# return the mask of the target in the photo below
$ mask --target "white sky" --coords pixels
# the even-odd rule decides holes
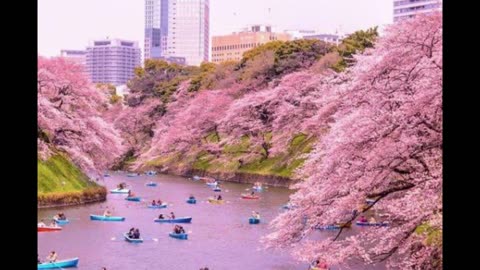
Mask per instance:
[[[275,29],[281,30],[292,29],[307,29],[318,30],[325,33],[333,33],[339,28],[344,32],[351,32],[369,27],[391,23],[393,19],[393,0],[210,0],[210,25],[211,35],[226,34],[240,29],[248,25],[267,23],[273,25]],[[120,38],[138,41],[143,50],[144,26],[144,0],[38,0],[38,55],[49,56],[59,55],[61,49],[84,49],[90,40],[107,37],[114,38]]]

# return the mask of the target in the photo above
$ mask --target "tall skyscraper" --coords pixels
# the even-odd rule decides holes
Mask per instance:
[[[116,85],[121,85],[126,83],[130,79],[134,77],[134,68],[140,66],[141,66],[141,51],[137,42],[119,39],[106,39],[102,40],[95,40],[86,48],[87,53],[86,58],[87,71],[92,82],[95,83],[110,83]]]
[[[199,65],[201,62],[209,60],[209,0],[145,0],[145,59],[153,58],[166,59],[179,59],[184,58],[187,65]]]
[[[271,26],[267,25],[254,25],[249,28],[247,28],[240,32],[227,35],[217,36],[212,37],[212,62],[217,63],[232,60],[237,61],[241,59],[244,52],[271,41],[278,40],[286,41],[292,39],[291,35],[287,33],[278,33],[272,32]]]
[[[442,0],[394,0],[394,16],[393,20],[396,22],[406,19],[415,17],[415,15],[425,13],[436,11],[442,11]]]

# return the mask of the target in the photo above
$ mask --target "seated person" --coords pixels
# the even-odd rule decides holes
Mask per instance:
[[[161,213],[158,217],[158,219],[162,219],[161,220],[165,219],[164,215],[162,214]]]
[[[179,233],[183,233],[184,235],[185,231],[184,228],[181,226],[179,226]]]
[[[157,201],[153,200],[151,205],[154,206],[156,206],[156,202]]]
[[[252,211],[252,217],[256,219],[260,219],[260,216],[258,212]]]
[[[360,219],[360,223],[361,222],[363,223],[368,222],[366,217],[364,216],[363,215]]]
[[[178,225],[175,225],[174,229],[174,233],[179,234],[180,233],[180,229]]]
[[[129,238],[132,238],[134,233],[135,229],[132,227],[129,231],[127,235],[128,235]]]
[[[39,227],[45,227],[46,225],[44,222],[43,218],[37,225]]]
[[[250,195],[253,196],[255,195],[255,192],[253,190]]]
[[[107,217],[110,217],[111,215],[111,211],[107,208],[104,212],[104,214],[103,215]]]
[[[62,220],[66,220],[66,217],[64,213],[62,212],[61,212],[58,214],[59,218],[57,219]]]
[[[171,212],[169,218],[171,219],[175,219],[175,216],[173,212]]]
[[[192,200],[194,200],[196,198],[192,195],[190,195],[189,199]]]
[[[162,205],[163,203],[160,199],[157,201],[157,205]]]
[[[220,195],[218,195],[217,200],[222,200],[222,196]]]
[[[54,220],[50,223],[50,227],[57,227],[58,226],[56,221]]]
[[[135,230],[133,234],[133,238],[138,239],[140,238],[140,233],[138,228],[136,229]]]
[[[51,253],[47,256],[46,260],[51,263],[52,262],[56,262],[57,258],[57,253],[55,251],[51,251]]]

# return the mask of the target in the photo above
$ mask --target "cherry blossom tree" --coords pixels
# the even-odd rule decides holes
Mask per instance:
[[[319,257],[333,264],[344,266],[352,265],[354,259],[369,263],[386,262],[387,267],[393,269],[442,269],[442,244],[441,240],[442,224],[442,17],[440,13],[422,16],[391,26],[385,36],[380,38],[374,49],[367,49],[364,54],[354,56],[357,64],[346,71],[347,80],[343,84],[323,93],[331,100],[328,106],[318,111],[314,119],[330,119],[327,132],[322,136],[300,173],[306,179],[293,187],[299,189],[291,198],[291,202],[297,207],[278,216],[271,224],[275,231],[263,239],[269,248],[294,246],[296,257],[308,261]],[[344,228],[334,235],[315,240],[316,225],[328,225],[340,221],[353,221],[363,212],[370,210],[389,215],[390,227],[370,228],[352,236],[347,236]],[[361,209],[366,197],[377,198],[371,206]]]
[[[102,113],[107,109],[108,101],[105,95],[96,89],[81,72],[81,67],[72,62],[62,58],[56,58],[48,59],[39,57],[38,62],[38,144],[39,158],[45,159],[50,155],[53,148],[66,152],[73,162],[86,172],[99,172],[112,164],[114,158],[120,154],[123,150],[121,138],[113,126],[102,118]]]

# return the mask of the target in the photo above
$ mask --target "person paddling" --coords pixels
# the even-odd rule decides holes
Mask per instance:
[[[111,216],[111,211],[107,208],[109,207],[107,207],[104,212],[104,216],[109,217]]]
[[[57,258],[57,253],[55,251],[51,251],[51,253],[47,256],[46,260],[51,263],[54,262],[56,262]]]

